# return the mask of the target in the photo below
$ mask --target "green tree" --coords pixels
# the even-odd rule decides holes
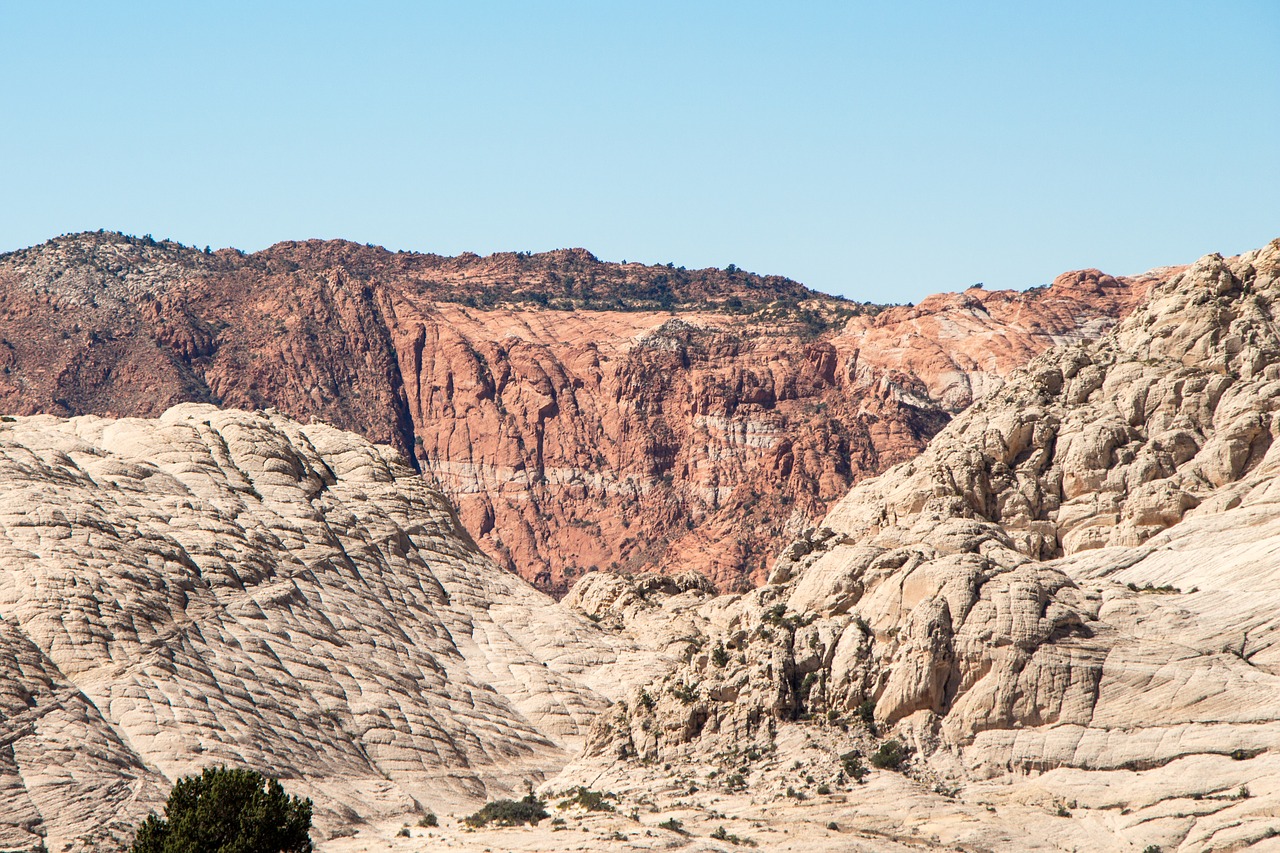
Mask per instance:
[[[312,812],[312,800],[286,795],[278,780],[266,778],[256,771],[219,767],[208,768],[199,776],[184,777],[175,784],[166,805],[164,818],[151,814],[139,827],[130,853],[313,853],[309,834]]]

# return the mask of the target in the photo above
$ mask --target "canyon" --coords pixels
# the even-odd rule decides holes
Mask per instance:
[[[710,784],[758,816],[771,801],[816,800],[835,813],[830,796],[848,797],[864,829],[965,848],[1230,850],[1275,843],[1280,777],[1276,603],[1280,592],[1277,409],[1280,405],[1280,335],[1272,320],[1280,293],[1280,240],[1237,258],[1208,257],[1154,290],[1111,334],[1040,355],[944,428],[921,455],[851,489],[822,522],[783,550],[765,587],[703,604],[689,622],[696,630],[684,662],[610,708],[567,777],[634,791],[671,784],[656,767],[679,767],[686,793]],[[864,804],[847,758],[880,756],[891,732],[920,786],[901,803]],[[621,584],[592,576],[565,603],[625,629],[643,607],[617,592]],[[725,766],[739,768],[731,785],[716,777]]]
[[[0,257],[0,409],[10,413],[155,417],[179,402],[204,402],[249,410],[273,408],[300,420],[326,422],[396,448],[444,489],[473,540],[500,564],[558,597],[588,572],[701,571],[722,590],[745,590],[764,581],[771,558],[792,535],[817,521],[852,484],[916,455],[950,417],[993,388],[1011,371],[1054,344],[1099,336],[1175,268],[1124,279],[1084,270],[1024,293],[975,289],[930,297],[915,306],[875,306],[824,296],[789,280],[741,272],[600,262],[584,250],[444,258],[334,241],[285,242],[258,253],[200,251],[174,243],[105,232],[71,235]]]
[[[1029,295],[970,290],[900,307],[853,306],[788,290],[787,282],[708,276],[686,306],[489,305],[483,277],[422,312],[371,285],[362,303],[333,272],[297,310],[325,312],[368,345],[364,359],[306,362],[302,349],[251,347],[192,307],[213,299],[213,275],[97,283],[6,255],[5,324],[10,399],[0,433],[0,849],[117,850],[176,777],[217,762],[258,767],[316,802],[319,850],[736,850],[1235,850],[1280,844],[1280,710],[1277,706],[1280,584],[1280,330],[1280,239],[1258,250],[1122,280],[1081,271]],[[645,558],[530,584],[515,573],[499,506],[521,507],[560,494],[565,539],[529,534],[539,547],[655,530],[654,490],[691,494],[698,483],[710,515],[667,509],[684,534]],[[383,418],[381,442],[264,398],[242,411],[221,397],[316,379],[304,371],[341,370],[359,388],[345,417]],[[710,563],[737,521],[712,475],[729,470],[748,483],[770,481],[781,524],[760,533],[761,562]],[[461,819],[484,802],[534,790],[556,818],[532,827],[471,829]],[[862,423],[869,449],[818,444],[819,391],[842,425]],[[567,512],[595,501],[632,516],[596,531]],[[82,319],[102,322],[164,298],[157,317],[106,334]],[[52,304],[44,365],[21,312]],[[690,425],[713,419],[735,453],[725,465]],[[592,481],[585,456],[598,446],[629,459]],[[498,466],[498,448],[514,446],[543,464]],[[101,374],[80,373],[94,347],[115,347]],[[598,424],[602,433],[578,434],[567,470],[567,425]],[[265,317],[286,291],[254,284]],[[464,260],[475,265],[547,263],[541,256]],[[602,414],[599,388],[632,392]],[[219,256],[125,240],[138,251]],[[322,243],[278,252],[365,251]],[[607,808],[588,809],[581,791],[599,791]],[[251,371],[233,382],[219,378],[232,362]],[[15,281],[27,282],[30,302],[10,301]],[[246,302],[226,278],[225,307]],[[508,349],[466,362],[490,342]],[[682,439],[656,451],[664,427]]]

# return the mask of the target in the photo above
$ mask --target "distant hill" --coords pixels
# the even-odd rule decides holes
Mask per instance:
[[[456,257],[402,253],[341,241],[284,242],[261,252],[203,251],[169,242],[105,232],[70,235],[0,257],[0,411],[155,416],[177,402],[194,401],[247,409],[275,408],[296,418],[321,420],[395,447],[435,478],[459,508],[465,527],[485,551],[544,590],[560,594],[591,570],[699,569],[726,590],[763,581],[770,558],[789,535],[818,519],[851,484],[914,455],[949,418],[1014,368],[1057,341],[1098,334],[1114,323],[1160,274],[1130,281],[1088,270],[1027,294],[973,289],[900,308],[861,304],[812,292],[794,281],[738,271],[604,263],[582,249]]]

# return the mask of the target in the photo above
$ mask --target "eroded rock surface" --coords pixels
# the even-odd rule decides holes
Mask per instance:
[[[1026,294],[973,289],[887,310],[823,296],[788,280],[733,271],[602,263],[583,250],[450,258],[382,250],[338,241],[283,243],[259,253],[213,252],[110,234],[80,234],[0,257],[0,411],[32,413],[156,416],[178,401],[201,401],[248,409],[275,407],[301,420],[319,419],[397,448],[436,477],[482,551],[557,596],[590,570],[702,572],[723,589],[745,589],[764,580],[768,561],[787,540],[822,516],[851,484],[914,456],[951,415],[999,385],[1002,377],[1054,343],[1099,335],[1170,271],[1125,280],[1086,270]]]
[[[250,414],[185,403],[154,420],[31,416],[0,422],[0,849],[110,849],[146,811],[163,803],[172,779],[214,764],[249,766],[280,777],[293,792],[316,798],[321,835],[353,831],[363,820],[416,812],[422,802],[472,801],[517,791],[560,767],[620,685],[621,673],[642,673],[653,661],[497,566],[475,548],[442,495],[392,451],[324,425],[303,425],[275,413]]]
[[[1111,335],[1049,351],[951,422],[919,457],[854,487],[815,529],[783,550],[768,585],[742,596],[718,598],[699,608],[685,663],[627,697],[601,718],[583,758],[561,780],[610,766],[616,785],[657,786],[655,765],[734,767],[756,802],[783,800],[782,785],[814,798],[818,784],[858,796],[839,756],[856,751],[864,762],[890,734],[912,748],[911,774],[946,795],[932,807],[958,819],[972,804],[987,804],[1007,817],[935,821],[936,842],[1012,849],[1077,847],[1225,850],[1271,838],[1280,792],[1280,672],[1275,662],[1280,596],[1280,457],[1274,413],[1280,404],[1280,338],[1271,319],[1280,295],[1280,240],[1230,261],[1212,255],[1161,285]],[[919,820],[887,805],[878,817],[903,829]],[[781,772],[795,750],[807,751],[790,778]]]

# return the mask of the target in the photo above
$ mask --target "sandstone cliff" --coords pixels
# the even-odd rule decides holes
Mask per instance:
[[[603,263],[582,250],[454,258],[391,252],[342,242],[285,243],[249,256],[228,249],[208,254],[174,244],[111,234],[81,234],[0,257],[0,411],[156,416],[178,401],[196,401],[252,409],[274,406],[296,418],[328,422],[397,448],[436,477],[482,550],[545,590],[560,594],[586,572],[697,569],[728,590],[762,582],[768,562],[789,537],[813,522],[856,481],[914,456],[951,415],[999,384],[1001,377],[1055,343],[1099,335],[1170,270],[1130,281],[1092,271],[1062,276],[1052,286],[1024,294],[973,289],[887,310],[826,297],[785,279],[730,271]]]
[[[110,850],[148,810],[163,803],[172,779],[214,764],[246,765],[282,777],[291,790],[316,799],[321,835],[353,831],[362,821],[513,792],[559,768],[624,680],[662,658],[611,637],[590,621],[563,609],[479,553],[443,497],[391,451],[325,425],[304,425],[275,414],[252,414],[187,403],[154,420],[6,416],[0,432],[0,849]]]
[[[590,573],[558,604],[483,556],[440,491],[394,451],[324,425],[187,403],[150,420],[37,415],[0,420],[0,847],[110,850],[177,776],[216,763],[246,764],[283,776],[290,789],[317,798],[325,851],[500,849],[734,849],[736,835],[775,850],[1044,849],[1230,850],[1280,837],[1280,711],[1277,707],[1280,585],[1280,452],[1273,415],[1280,402],[1280,338],[1272,319],[1280,288],[1280,242],[1236,259],[1211,258],[1152,284],[1149,295],[1113,332],[1057,347],[1011,373],[966,354],[967,338],[942,351],[959,369],[930,385],[883,379],[881,400],[928,399],[965,407],[920,455],[850,489],[823,519],[784,548],[763,588],[715,598],[704,576]],[[557,811],[570,825],[469,834],[456,821],[479,801],[539,782],[549,796],[579,784],[616,793],[614,812]],[[875,348],[886,373],[940,357],[905,338],[985,322],[977,308],[953,308],[978,293],[947,297],[948,314],[922,306],[885,311],[904,334]],[[680,352],[708,330],[666,321],[644,336],[654,352]],[[869,767],[889,738],[910,748],[901,772]],[[819,344],[885,333],[880,320],[850,318],[847,331]],[[442,828],[409,829],[421,809],[441,811]],[[986,294],[989,315],[1023,297]],[[871,370],[861,349],[850,372]]]
[[[860,791],[842,755],[867,757],[891,734],[916,751],[908,766],[919,786],[898,804],[883,800],[862,823],[909,835],[923,828],[936,843],[1011,848],[1233,850],[1277,835],[1273,814],[1280,803],[1279,605],[1280,601],[1280,447],[1274,413],[1280,405],[1280,336],[1272,319],[1280,298],[1280,240],[1263,249],[1228,260],[1212,255],[1161,285],[1112,333],[1094,342],[1058,347],[1014,374],[1006,386],[956,417],[919,457],[854,487],[822,523],[783,551],[768,585],[740,597],[715,599],[693,614],[686,662],[612,708],[597,725],[586,756],[564,778],[607,772],[610,784],[644,789],[662,785],[655,763],[679,766],[686,781],[718,763],[738,768],[733,784],[702,782],[739,795],[741,809],[782,802],[784,784],[806,799]],[[644,609],[610,593],[591,577],[565,603],[628,630]]]

